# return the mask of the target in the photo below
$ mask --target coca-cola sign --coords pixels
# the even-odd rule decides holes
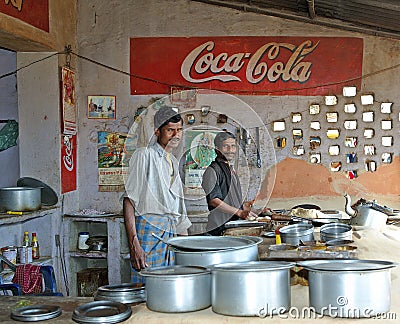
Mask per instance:
[[[361,81],[363,50],[363,40],[359,38],[315,37],[196,37],[189,38],[176,37],[164,37],[160,38],[132,38],[130,63],[131,81],[131,91],[132,95],[153,94],[167,94],[172,86],[210,89],[239,94],[305,95],[323,95],[341,90],[344,85],[360,86]]]
[[[76,173],[77,175],[76,168],[76,135],[65,135],[62,137],[61,156],[61,178],[62,194],[70,191],[76,190]]]
[[[44,31],[49,32],[49,0],[0,0],[0,12],[20,20]]]

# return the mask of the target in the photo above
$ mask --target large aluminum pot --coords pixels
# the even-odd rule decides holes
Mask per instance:
[[[321,240],[325,242],[337,239],[348,240],[352,240],[352,226],[347,224],[337,223],[329,223],[331,224],[326,224],[320,227],[320,234]]]
[[[300,241],[307,242],[314,241],[314,226],[311,224],[301,223],[297,223],[299,224],[294,224],[285,226],[280,229],[280,234],[282,242],[292,245],[299,245]]]
[[[256,261],[245,263],[229,263],[211,266],[211,276],[212,282],[211,286],[212,310],[217,313],[225,315],[238,316],[258,316],[263,317],[270,314],[276,314],[288,311],[291,306],[290,273],[290,268],[294,266],[294,263],[279,261]]]
[[[5,188],[0,188],[0,211],[33,211],[37,210],[41,208],[41,188],[21,187],[9,187]]]
[[[309,292],[309,305],[318,313],[335,317],[369,317],[390,311],[390,268],[397,266],[397,264],[389,261],[369,260],[317,260],[300,262],[297,264],[308,270]]]
[[[240,236],[242,238],[248,238],[252,242],[247,245],[230,249],[218,250],[210,250],[198,251],[182,250],[172,247],[168,247],[175,252],[175,264],[180,265],[187,265],[208,266],[223,263],[245,262],[252,261],[256,261],[259,259],[258,254],[258,245],[264,240],[260,237]]]
[[[192,266],[168,266],[166,267],[161,267],[147,268],[141,271],[141,275],[146,277],[146,294],[147,298],[146,302],[149,309],[154,311],[171,313],[197,311],[211,306],[211,275],[210,270],[204,267]]]

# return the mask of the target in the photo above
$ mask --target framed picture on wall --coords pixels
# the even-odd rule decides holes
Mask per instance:
[[[89,95],[87,100],[88,110],[88,118],[93,119],[116,119],[116,96],[108,95]]]

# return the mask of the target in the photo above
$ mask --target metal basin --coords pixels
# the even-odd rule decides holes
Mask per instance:
[[[155,311],[169,313],[175,313],[197,311],[211,306],[211,275],[210,270],[204,267],[192,266],[170,266],[168,267],[161,267],[147,268],[141,271],[141,275],[146,277],[146,294],[147,298],[146,302],[149,309]]]
[[[295,224],[282,227],[280,230],[280,234],[282,242],[285,243],[293,245],[298,245],[300,244],[300,240],[304,242],[307,242],[314,241],[314,229],[313,225],[309,224],[299,223],[300,224]]]
[[[212,308],[214,312],[225,315],[238,316],[258,316],[262,317],[271,314],[281,313],[288,310],[291,305],[290,276],[290,268],[294,266],[294,263],[279,261],[255,261],[257,262],[237,263],[230,263],[211,266],[211,275],[212,283],[211,288],[212,304]]]
[[[297,264],[308,270],[309,290],[309,305],[318,313],[335,317],[369,317],[390,311],[390,268],[397,266],[397,264],[389,261],[369,260],[317,260],[300,262]]]
[[[330,241],[336,239],[348,240],[352,240],[352,226],[351,226],[347,224],[335,223],[331,223],[333,224],[326,224],[322,226],[321,225],[320,232],[321,240],[325,242]]]
[[[0,188],[0,211],[33,211],[38,210],[42,207],[41,200],[41,188],[19,187],[8,187],[6,188]]]
[[[264,240],[259,237],[246,237],[251,241],[246,245],[233,248],[229,248],[222,250],[212,250],[198,251],[182,250],[172,247],[168,247],[175,252],[175,264],[180,265],[184,265],[207,266],[224,263],[256,261],[258,261],[258,245]],[[244,238],[241,235],[240,238]]]

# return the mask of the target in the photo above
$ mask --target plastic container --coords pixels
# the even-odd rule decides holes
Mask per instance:
[[[78,249],[81,250],[87,250],[89,249],[89,245],[86,244],[86,242],[89,238],[89,232],[79,232],[78,241]]]

